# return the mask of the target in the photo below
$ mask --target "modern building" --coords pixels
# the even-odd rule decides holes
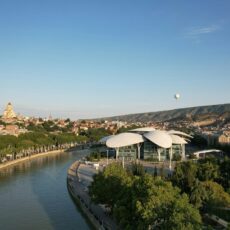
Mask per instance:
[[[207,149],[209,150],[204,150],[196,152],[193,154],[195,155],[197,159],[204,158],[207,156],[213,156],[217,157],[215,156],[223,157],[224,155],[223,151],[222,150],[212,149]]]
[[[193,137],[182,132],[172,130],[170,131],[164,131],[156,130],[152,128],[148,128],[144,128],[132,130],[128,132],[110,136],[102,138],[100,141],[101,143],[106,145],[108,148],[116,150],[116,159],[123,158],[127,160],[140,159],[150,159],[158,161],[163,161],[167,159],[171,161],[175,156],[179,156],[183,159],[185,159],[185,146],[189,141]]]

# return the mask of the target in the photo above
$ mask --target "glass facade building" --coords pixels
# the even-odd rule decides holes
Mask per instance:
[[[172,160],[174,157],[178,160],[180,156],[183,161],[185,158],[185,144],[188,143],[186,139],[180,136],[186,136],[188,139],[193,137],[189,135],[178,131],[166,131],[156,130],[148,132],[140,133],[135,133],[129,132],[119,134],[112,136],[106,137],[101,140],[101,142],[106,144],[106,146],[116,151],[115,154],[116,159],[121,159],[125,158],[125,160],[133,160],[138,159],[158,161]],[[144,130],[146,131],[146,127]]]
[[[145,159],[150,159],[158,161],[159,160],[159,156],[160,154],[160,159],[161,161],[166,160],[169,156],[169,149],[166,149],[162,148],[147,140],[143,143],[143,147],[141,149],[141,159],[147,160]]]
[[[137,158],[137,152],[138,154],[137,146],[135,145],[130,145],[132,146],[128,146],[119,148],[118,160],[119,159],[124,157],[126,161],[127,160],[133,160]]]
[[[145,160],[162,161],[169,160],[170,148],[166,149],[167,148],[162,148],[156,145],[150,141],[148,140],[145,141],[145,142],[141,144],[140,149],[140,159]],[[134,160],[138,158],[138,150],[137,145],[130,145],[132,146],[128,146],[119,148],[119,150],[118,159],[122,159],[124,156],[125,160]],[[182,156],[183,154],[183,145],[179,145],[173,144],[172,147],[172,155],[175,156]]]

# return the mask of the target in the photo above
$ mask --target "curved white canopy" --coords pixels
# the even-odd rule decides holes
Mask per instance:
[[[192,136],[180,131],[171,130],[167,132],[170,134],[172,134],[179,135],[191,138],[194,138]]]
[[[170,135],[164,131],[160,131],[156,130],[155,131],[146,133],[144,135],[145,138],[157,145],[163,148],[170,148],[172,145],[172,139]]]
[[[196,152],[194,152],[194,155],[198,157],[199,157],[200,154],[213,153],[222,153],[223,151],[215,149],[211,149],[207,150],[204,150]]]
[[[106,136],[100,139],[99,142],[99,143],[104,144],[105,144],[107,140],[114,136],[115,135],[109,135],[111,136]]]
[[[191,139],[187,138],[184,138],[184,139],[187,143],[191,142]]]
[[[110,148],[118,148],[132,145],[144,142],[144,138],[139,134],[129,133],[123,133],[116,135],[110,138],[106,141],[106,146]]]
[[[175,144],[187,144],[187,141],[183,138],[179,136],[171,134],[170,133],[170,137],[172,138],[172,143]]]
[[[134,132],[148,132],[155,131],[155,128],[151,127],[142,127],[144,128],[139,128],[131,130],[129,131]]]

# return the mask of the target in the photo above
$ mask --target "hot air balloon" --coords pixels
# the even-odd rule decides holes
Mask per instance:
[[[176,93],[174,97],[176,100],[180,99],[180,94],[178,93]]]

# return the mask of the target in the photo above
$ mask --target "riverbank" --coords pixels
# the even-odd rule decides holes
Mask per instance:
[[[26,161],[4,169],[0,170],[0,202],[1,206],[0,213],[0,230],[15,229],[21,229],[25,230],[36,229],[43,229],[47,230],[58,229],[76,229],[93,230],[89,223],[82,215],[82,213],[73,202],[66,187],[66,173],[69,167],[74,161],[79,160],[87,155],[86,150],[73,150],[59,153],[53,153],[39,157],[35,159]]]
[[[78,160],[72,164],[68,170],[67,181],[67,186],[70,193],[73,198],[79,205],[84,213],[95,228],[96,229],[106,229],[110,230],[117,229],[115,222],[113,221],[111,217],[106,214],[104,209],[99,205],[97,205],[93,204],[89,195],[88,194],[86,186],[84,185],[84,181],[80,178],[79,174],[81,173],[79,170],[81,164]],[[88,175],[92,176],[93,175],[88,173]]]
[[[13,165],[18,164],[22,162],[26,161],[40,157],[47,155],[59,153],[66,151],[66,149],[61,149],[63,150],[58,150],[50,151],[42,153],[35,154],[27,157],[25,157],[18,159],[14,160],[4,163],[0,164],[0,170],[4,168],[6,168]]]

